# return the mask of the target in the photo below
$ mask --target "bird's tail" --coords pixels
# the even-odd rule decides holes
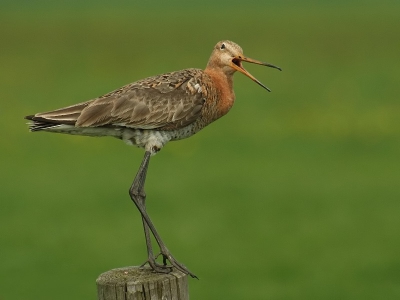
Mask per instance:
[[[26,116],[25,119],[29,120],[29,130],[33,132],[36,131],[47,130],[64,125],[70,125],[74,126],[82,111],[89,103],[85,102],[71,106],[47,112],[30,115]]]

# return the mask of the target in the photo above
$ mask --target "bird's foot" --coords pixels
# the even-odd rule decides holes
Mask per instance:
[[[165,273],[165,274],[169,273],[173,270],[172,267],[173,266],[167,266],[166,264],[162,265],[156,262],[154,258],[150,258],[139,267],[142,268],[147,264],[156,272],[161,273]]]
[[[153,257],[148,257],[150,258],[139,267],[142,267],[147,264],[156,272],[163,273],[170,273],[175,268],[180,271],[187,275],[189,275],[193,278],[199,279],[198,278],[198,277],[187,269],[184,265],[178,262],[169,252],[170,251],[166,251],[159,253],[155,258]],[[162,256],[163,264],[156,263],[156,259],[161,256]],[[170,265],[167,265],[167,261],[169,261]]]
[[[167,260],[170,262],[171,266],[184,273],[191,276],[193,278],[199,279],[198,278],[198,277],[187,269],[184,265],[177,261],[168,250],[165,250],[158,254],[157,257],[161,255],[162,255],[163,259],[163,263],[165,267]]]

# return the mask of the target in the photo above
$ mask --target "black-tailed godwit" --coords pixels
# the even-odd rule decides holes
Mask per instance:
[[[187,69],[146,78],[124,86],[100,97],[85,102],[43,113],[39,113],[25,117],[30,121],[30,131],[42,131],[90,136],[112,136],[120,139],[128,144],[140,147],[146,151],[139,169],[129,190],[130,197],[140,211],[143,222],[147,248],[149,265],[157,272],[169,273],[173,267],[193,277],[197,277],[174,258],[161,239],[146,210],[144,185],[150,157],[162,149],[167,142],[189,137],[196,133],[203,128],[226,114],[234,104],[235,96],[233,89],[233,76],[236,71],[243,73],[265,89],[270,90],[243,68],[242,62],[249,62],[282,70],[278,67],[270,64],[245,57],[241,47],[235,43],[225,40],[216,44],[205,69]],[[160,254],[163,258],[163,264],[158,263],[152,249],[150,230],[160,248]],[[168,260],[171,265],[166,265]]]

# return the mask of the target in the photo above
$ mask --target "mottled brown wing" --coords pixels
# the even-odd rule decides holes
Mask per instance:
[[[152,129],[156,128],[171,129],[181,128],[195,121],[200,114],[204,102],[204,98],[200,84],[201,78],[200,74],[201,70],[193,69],[189,69],[148,78],[126,86],[92,101],[82,111],[76,122],[76,126],[84,127],[88,127],[110,125],[116,125],[142,129]]]
[[[57,124],[69,124],[78,127],[96,127],[110,125],[124,126],[141,129],[152,129],[159,128],[170,130],[183,127],[195,121],[199,116],[204,103],[204,92],[201,87],[202,69],[187,69],[151,77],[129,84],[96,99],[52,111],[29,116],[29,119]]]

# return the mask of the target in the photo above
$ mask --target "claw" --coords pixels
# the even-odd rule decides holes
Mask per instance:
[[[161,265],[154,261],[154,262],[147,260],[142,265],[141,264],[139,268],[143,269],[145,265],[148,264],[155,272],[168,274],[169,273],[173,271],[172,266]]]
[[[184,265],[178,262],[169,252],[170,251],[164,251],[168,253],[168,254],[161,252],[154,257],[156,258],[149,258],[145,263],[141,265],[141,267],[148,263],[149,265],[154,271],[163,273],[167,273],[171,272],[174,268],[187,275],[189,275],[193,278],[199,279],[198,278],[198,277],[187,269]],[[155,260],[160,256],[164,257],[163,258],[163,265],[158,264]],[[167,265],[167,259],[170,263],[170,265]]]
[[[168,254],[162,253],[163,257],[163,260],[169,259],[168,260],[171,264],[174,267],[178,270],[186,274],[186,275],[190,275],[193,279],[194,278],[198,279],[198,277],[187,269],[184,265],[180,263],[170,254]]]

